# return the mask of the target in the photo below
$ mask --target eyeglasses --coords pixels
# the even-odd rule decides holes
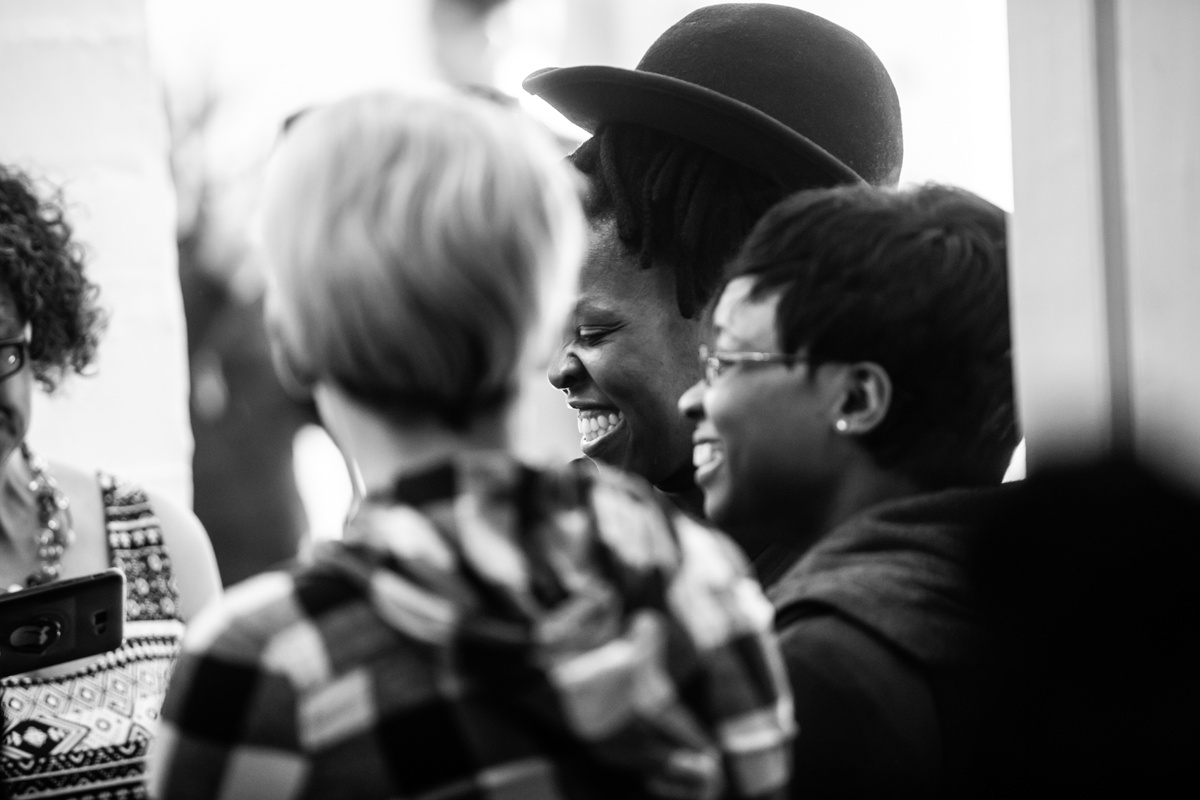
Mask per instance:
[[[26,363],[30,336],[30,327],[27,323],[20,336],[6,339],[0,339],[0,381],[4,381],[21,370]]]
[[[699,359],[704,372],[704,380],[707,385],[712,385],[727,367],[738,364],[747,363],[783,363],[789,366],[806,361],[804,357],[796,354],[736,351],[723,352],[709,349],[707,345],[699,345]]]

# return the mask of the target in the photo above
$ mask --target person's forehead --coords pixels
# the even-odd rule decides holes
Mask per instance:
[[[605,226],[602,230],[593,224],[587,255],[579,277],[578,306],[614,310],[637,308],[647,311],[660,309],[677,313],[674,277],[668,265],[657,262],[649,268],[642,268],[639,255],[616,237],[615,226]]]
[[[749,297],[755,281],[750,277],[744,276],[732,279],[726,286],[719,299],[713,314],[714,329],[718,336],[724,336],[746,344],[766,347],[775,343],[775,313],[778,297],[777,292],[758,298]]]

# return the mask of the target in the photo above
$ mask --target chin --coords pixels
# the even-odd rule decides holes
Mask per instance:
[[[640,458],[636,453],[628,451],[620,454],[621,458],[607,462],[626,472],[636,474],[650,483],[661,488],[661,484],[668,476],[663,468],[651,459]]]
[[[707,521],[730,536],[745,550],[751,550],[755,540],[762,539],[762,527],[750,515],[739,512],[737,507],[728,501],[728,497],[719,492],[705,491],[703,510]],[[761,541],[758,546],[761,550]]]
[[[596,453],[583,453],[584,457],[592,463],[598,466],[602,465],[606,467],[612,468],[627,472],[632,472],[636,471],[629,466],[626,459],[622,458],[620,453]]]
[[[735,515],[730,514],[729,506],[718,493],[706,490],[704,494],[704,513],[708,521],[724,530],[730,530],[736,523]]]

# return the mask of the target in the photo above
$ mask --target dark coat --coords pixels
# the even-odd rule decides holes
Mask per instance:
[[[840,525],[804,554],[776,547],[755,560],[777,612],[776,624],[795,697],[799,728],[793,784],[795,797],[914,797],[961,796],[974,773],[980,720],[994,685],[996,642],[980,610],[973,579],[976,547],[982,528],[1011,493],[1011,488],[945,491],[878,505]]]

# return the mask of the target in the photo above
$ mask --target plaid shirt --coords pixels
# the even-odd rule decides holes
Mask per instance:
[[[161,798],[456,798],[550,800],[585,797],[771,797],[780,795],[789,777],[793,717],[786,679],[771,631],[772,610],[731,541],[665,507],[642,481],[607,470],[532,470],[502,453],[476,454],[400,481],[386,497],[370,497],[339,541],[292,570],[261,575],[236,587],[192,622],[167,695],[149,769],[151,794]]]

